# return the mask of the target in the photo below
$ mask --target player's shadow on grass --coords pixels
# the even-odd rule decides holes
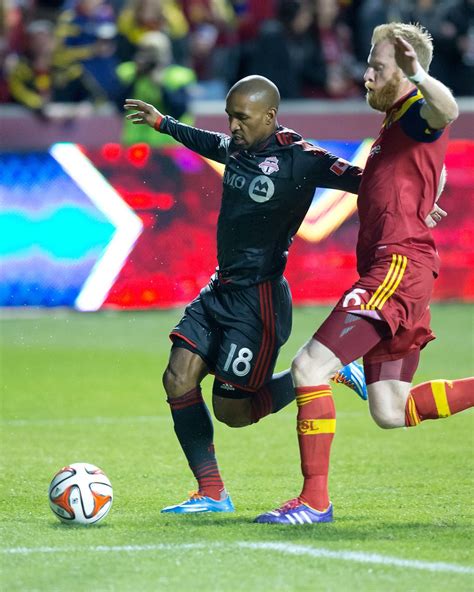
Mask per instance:
[[[188,524],[189,526],[196,527],[212,527],[221,528],[224,526],[238,525],[239,526],[252,523],[252,519],[241,516],[230,516],[227,514],[221,514],[217,513],[213,514],[208,513],[204,514],[195,513],[197,514],[177,515],[167,515],[159,514],[158,523],[168,526],[179,526]]]
[[[163,526],[183,525],[186,521],[187,533],[192,537],[192,530],[198,531],[203,528],[216,531],[216,535],[224,530],[228,531],[236,530],[236,537],[244,537],[249,540],[274,539],[278,541],[284,540],[293,543],[314,541],[319,543],[358,540],[382,541],[404,539],[408,536],[421,540],[432,537],[435,529],[450,529],[452,533],[458,530],[463,531],[464,526],[436,520],[424,522],[371,522],[365,519],[363,523],[357,523],[357,517],[351,518],[341,518],[329,524],[282,525],[253,523],[253,517],[210,514],[204,515],[196,515],[167,517],[163,519]]]

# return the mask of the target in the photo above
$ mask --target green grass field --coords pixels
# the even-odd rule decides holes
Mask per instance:
[[[469,412],[411,429],[383,431],[371,421],[366,404],[343,386],[335,389],[339,426],[332,453],[331,495],[335,508],[335,522],[327,525],[290,527],[252,524],[253,517],[297,494],[301,483],[295,429],[295,409],[293,405],[251,427],[234,430],[216,423],[215,443],[223,475],[236,507],[235,515],[165,516],[158,511],[165,505],[182,500],[195,485],[175,438],[160,380],[170,346],[166,335],[181,311],[158,312],[79,314],[56,312],[45,315],[4,318],[1,324],[2,417],[1,456],[1,589],[7,591],[273,591],[474,591],[473,532],[473,414]],[[111,478],[115,496],[113,508],[103,523],[89,528],[61,525],[48,508],[47,489],[52,475],[61,467],[77,460],[99,465]],[[416,380],[463,377],[473,374],[473,306],[454,304],[433,306],[433,324],[439,339],[425,350]],[[292,356],[327,312],[325,308],[296,309],[293,335],[281,354],[278,369],[287,368]],[[206,378],[204,391],[209,402],[211,381]]]

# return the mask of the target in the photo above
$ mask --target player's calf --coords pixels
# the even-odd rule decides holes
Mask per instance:
[[[252,393],[220,380],[216,378],[213,385],[213,409],[216,419],[230,427],[236,428],[248,426],[252,423],[251,399]]]
[[[241,400],[237,402],[213,396],[213,409],[216,419],[221,422],[232,428],[238,428],[250,425],[252,422],[250,407],[251,406],[250,399],[243,401]]]

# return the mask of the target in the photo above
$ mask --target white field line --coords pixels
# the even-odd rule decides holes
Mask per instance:
[[[474,568],[442,562],[431,562],[405,559],[373,553],[346,551],[334,551],[322,548],[314,548],[306,546],[293,544],[268,542],[266,543],[254,543],[246,542],[244,543],[237,543],[239,547],[260,550],[271,550],[291,555],[305,555],[314,558],[322,558],[353,562],[374,564],[436,572],[445,572],[469,574],[474,574]]]
[[[266,551],[272,551],[286,555],[294,555],[348,562],[397,567],[439,573],[443,572],[474,575],[474,568],[460,565],[442,562],[430,562],[418,560],[412,560],[372,553],[348,551],[335,551],[323,548],[318,548],[302,545],[273,542],[237,542],[233,544],[207,544],[203,543],[131,545],[115,546],[53,547],[21,547],[0,549],[0,554],[26,556],[34,554],[61,554],[65,556],[71,553],[131,553],[154,552],[158,551],[171,552],[200,549],[213,552],[214,550],[221,551],[234,552],[235,548]]]
[[[161,421],[171,422],[171,417],[167,415],[153,416],[130,416],[116,417],[106,416],[84,417],[57,418],[19,419],[0,419],[0,427],[17,428],[15,427],[54,426],[85,425],[89,424],[94,425],[120,425],[125,424],[162,422]],[[364,407],[364,411],[360,411],[339,412],[337,417],[351,417],[363,415],[368,415]],[[273,416],[272,420],[277,418],[288,420],[288,413],[280,413]]]

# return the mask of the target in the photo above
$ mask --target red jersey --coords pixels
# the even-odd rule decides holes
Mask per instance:
[[[420,114],[420,110],[425,101],[419,90],[415,90],[399,101],[388,111],[379,136],[373,144],[362,178],[358,195],[358,210],[360,225],[357,248],[357,262],[359,275],[365,273],[376,259],[395,253],[405,255],[429,267],[437,274],[439,269],[439,260],[431,230],[425,225],[425,219],[433,209],[448,142],[448,130],[432,130]]]

